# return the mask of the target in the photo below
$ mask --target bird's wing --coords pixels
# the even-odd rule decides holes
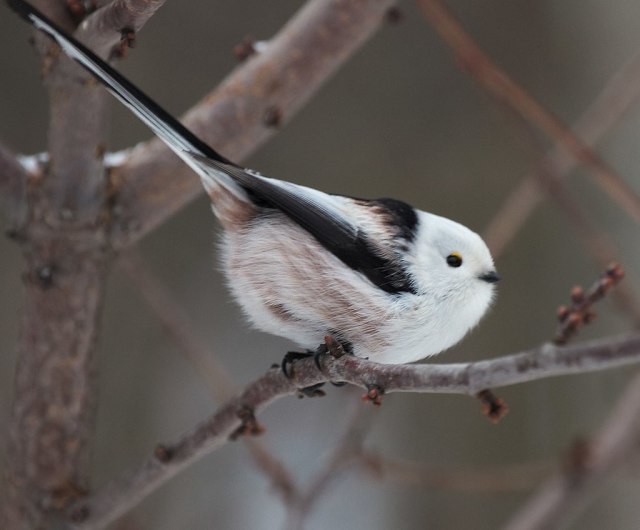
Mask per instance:
[[[398,239],[410,240],[410,235],[406,231],[412,229],[411,222],[417,224],[417,217],[412,207],[402,202],[389,199],[375,200],[356,200],[324,193],[320,191],[291,183],[265,177],[248,170],[228,166],[225,170],[263,205],[279,210],[314,237],[319,243],[351,268],[365,275],[375,285],[388,293],[414,292],[413,286],[403,264],[393,250],[391,240]],[[360,220],[357,209],[366,210],[365,217],[373,221],[366,228]],[[194,154],[202,164],[218,167],[219,163]],[[378,234],[372,233],[371,226],[374,222],[379,224]],[[381,232],[388,234],[388,238],[375,237]]]

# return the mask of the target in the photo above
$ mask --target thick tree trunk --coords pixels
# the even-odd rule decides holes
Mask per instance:
[[[13,412],[7,461],[8,483],[9,489],[3,530],[50,527],[50,517],[88,489],[88,463],[95,395],[93,382],[95,358],[94,353],[103,295],[108,256],[104,249],[96,246],[90,234],[87,243],[80,238],[43,237],[32,243],[26,251],[25,298],[18,351]]]

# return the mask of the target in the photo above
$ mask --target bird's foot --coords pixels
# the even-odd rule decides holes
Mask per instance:
[[[284,356],[282,361],[280,365],[283,373],[287,379],[291,379],[293,377],[293,373],[292,369],[293,365],[296,361],[309,358],[314,357],[314,353],[310,351],[305,352],[301,352],[289,351]]]
[[[290,380],[293,376],[293,366],[296,361],[313,357],[317,367],[318,365],[316,358],[317,352],[313,352],[309,351],[305,352],[299,352],[291,351],[286,353],[280,365],[283,373]],[[298,389],[298,398],[309,397],[323,397],[326,393],[321,389],[325,383],[320,383],[310,386]]]
[[[330,355],[336,359],[346,354],[352,354],[352,347],[350,343],[337,341],[332,335],[326,335],[324,343],[320,344],[314,352],[310,351],[304,352],[287,352],[284,357],[280,365],[283,373],[289,379],[293,377],[293,366],[296,361],[312,357],[316,366],[321,373],[323,371],[322,360],[326,355]],[[317,397],[324,396],[325,392],[321,388],[326,383],[318,383],[318,384],[299,389],[299,397]],[[334,382],[330,382],[335,386],[342,386],[347,383],[341,382]]]

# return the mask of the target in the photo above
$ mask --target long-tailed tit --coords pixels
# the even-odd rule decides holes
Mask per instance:
[[[29,22],[52,37],[66,54],[93,74],[199,175],[224,230],[222,241],[223,266],[231,291],[253,324],[260,329],[292,340],[305,348],[314,350],[328,333],[352,348],[353,354],[383,363],[406,363],[436,354],[458,342],[480,319],[490,306],[498,278],[489,250],[478,235],[457,222],[416,209],[395,199],[368,200],[335,195],[267,177],[232,163],[203,142],[113,68],[22,0],[8,0],[9,5]]]

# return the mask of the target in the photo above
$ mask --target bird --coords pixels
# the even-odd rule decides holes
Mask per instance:
[[[232,162],[201,140],[124,76],[24,0],[7,0],[9,6],[27,21],[53,39],[66,55],[85,68],[177,154],[200,178],[222,228],[220,248],[222,265],[230,291],[252,325],[263,331],[288,339],[307,351],[315,351],[328,335],[341,343],[350,354],[384,364],[404,364],[436,355],[459,342],[481,319],[492,304],[499,276],[487,245],[478,234],[456,221],[415,208],[397,198],[366,199],[333,194],[262,175]]]

